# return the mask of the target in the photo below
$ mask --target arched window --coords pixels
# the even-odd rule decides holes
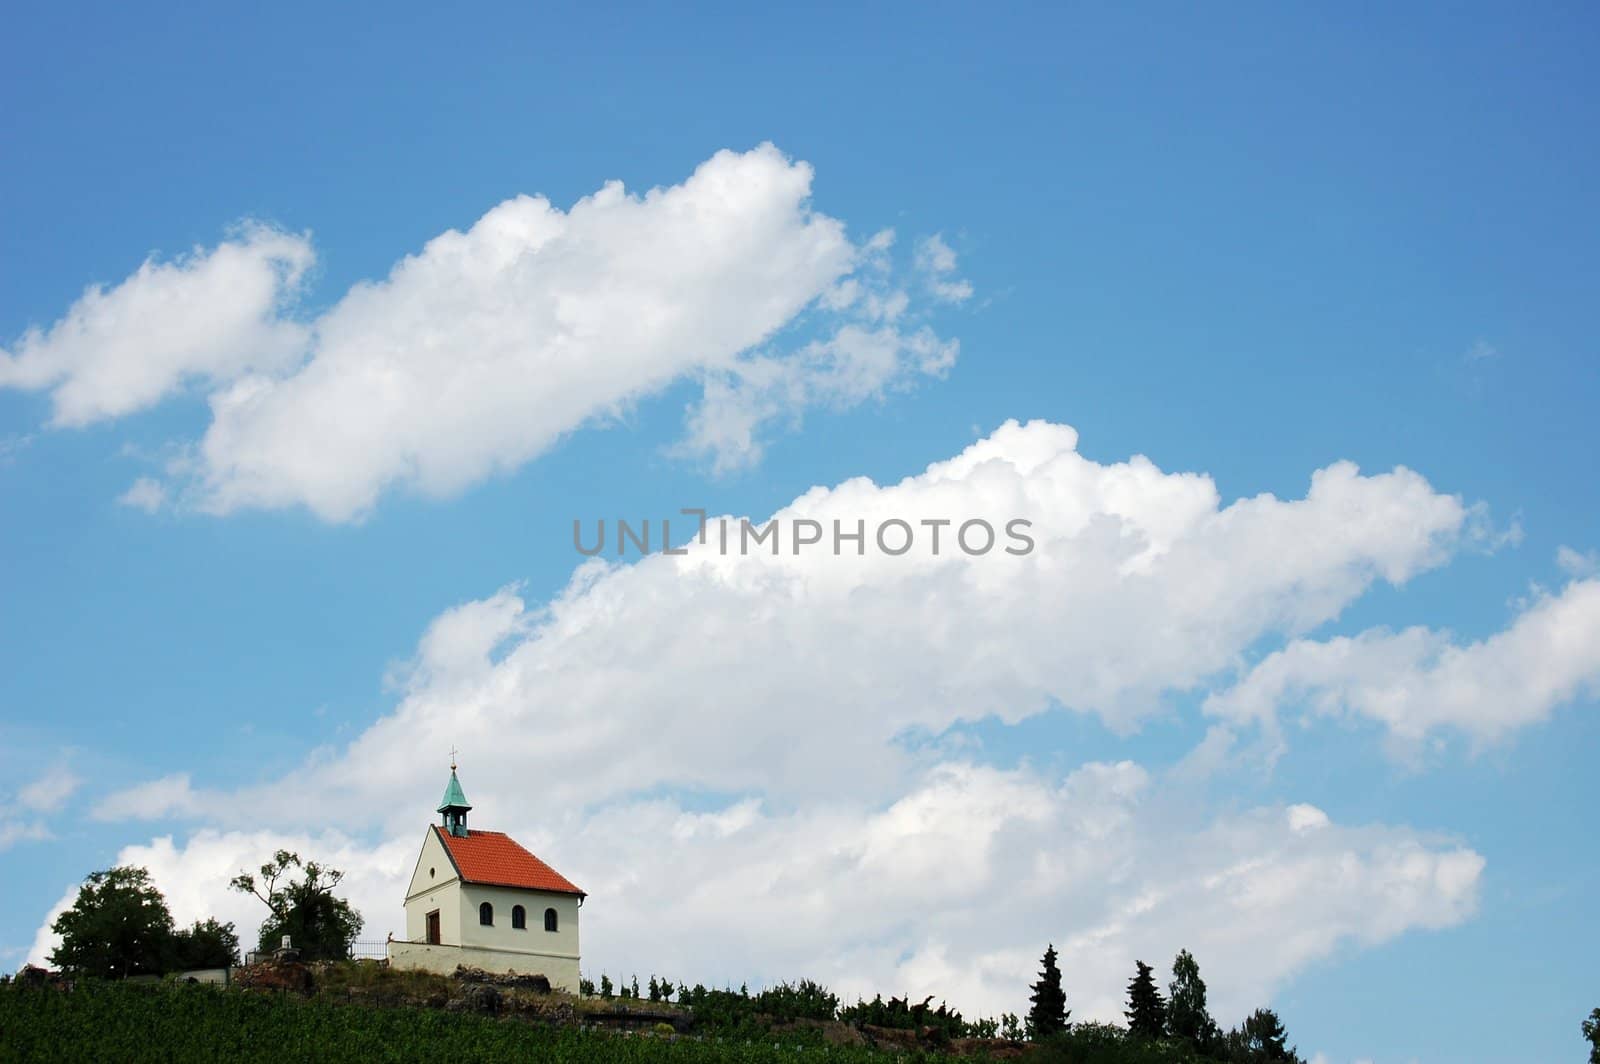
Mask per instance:
[[[546,908],[544,915],[544,923],[546,932],[556,932],[558,928],[558,924],[557,911],[553,908]]]
[[[479,907],[479,919],[480,925],[489,926],[493,926],[493,907],[491,903],[487,902],[482,902]]]
[[[526,929],[526,912],[523,906],[519,905],[515,905],[512,910],[512,927],[515,929]]]

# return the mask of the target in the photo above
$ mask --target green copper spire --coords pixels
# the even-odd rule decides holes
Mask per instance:
[[[472,808],[465,797],[454,768],[452,768],[451,775],[441,803],[436,811],[442,813],[455,809],[466,811]]]
[[[452,758],[451,773],[442,801],[436,811],[443,814],[443,824],[452,835],[464,836],[468,834],[465,822],[465,814],[472,808],[467,801],[456,774],[456,766]]]

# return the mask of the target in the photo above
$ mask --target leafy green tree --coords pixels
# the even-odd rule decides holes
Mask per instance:
[[[1065,1006],[1065,997],[1062,985],[1061,974],[1057,965],[1057,954],[1051,943],[1042,957],[1042,967],[1038,981],[1032,985],[1030,999],[1032,1005],[1025,1021],[1030,1039],[1037,1041],[1042,1040],[1065,1029],[1069,1013]]]
[[[1596,1007],[1591,1013],[1588,1019],[1583,1021],[1582,1028],[1583,1035],[1591,1044],[1589,1060],[1590,1064],[1600,1064],[1600,1007]]]
[[[1209,1052],[1219,1040],[1219,1031],[1207,1009],[1206,986],[1200,975],[1197,962],[1185,948],[1175,958],[1173,966],[1173,980],[1169,985],[1169,997],[1166,1012],[1168,1034],[1175,1038],[1185,1039],[1201,1052]]]
[[[174,937],[174,964],[181,969],[220,968],[234,965],[239,962],[240,941],[233,923],[221,923],[212,917],[204,921],[196,921],[191,928],[177,931]]]
[[[1151,966],[1136,960],[1136,975],[1128,987],[1129,1007],[1125,1014],[1130,1034],[1150,1038],[1161,1038],[1166,1029],[1166,1015],[1165,1004],[1154,980]]]
[[[603,973],[600,980],[599,995],[602,999],[611,1000],[614,996],[614,987],[609,975]]]
[[[364,921],[346,900],[334,896],[333,890],[343,878],[343,872],[301,859],[300,855],[281,849],[260,870],[260,883],[249,873],[241,873],[229,883],[233,889],[258,897],[268,908],[270,914],[261,926],[258,948],[265,951],[276,948],[286,934],[304,959],[345,959]],[[291,870],[300,871],[297,879]]]
[[[50,956],[51,963],[71,973],[117,979],[138,974],[160,974],[173,961],[173,923],[164,898],[144,868],[121,866],[91,874],[81,887],[72,907],[61,913],[51,926],[63,939]]]

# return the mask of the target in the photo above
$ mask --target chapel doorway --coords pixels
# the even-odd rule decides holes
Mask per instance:
[[[435,945],[440,944],[440,910],[434,910],[426,914],[426,943]]]

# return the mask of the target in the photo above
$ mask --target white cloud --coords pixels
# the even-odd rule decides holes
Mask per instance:
[[[862,478],[808,492],[775,517],[817,520],[830,542],[796,556],[785,532],[780,556],[720,554],[715,531],[683,557],[656,555],[627,566],[590,562],[555,601],[534,611],[511,589],[446,615],[424,640],[399,706],[346,749],[259,793],[181,795],[220,819],[255,823],[265,808],[282,818],[329,817],[355,825],[407,804],[404,798],[429,777],[416,751],[463,746],[482,786],[514,794],[532,772],[555,802],[595,802],[664,785],[797,795],[893,792],[916,759],[894,740],[909,729],[933,732],[991,715],[1013,722],[1060,704],[1127,731],[1161,708],[1164,696],[1205,683],[1263,637],[1300,634],[1333,617],[1377,579],[1398,583],[1446,559],[1463,530],[1467,509],[1407,470],[1364,477],[1348,463],[1318,471],[1304,500],[1251,497],[1224,507],[1204,476],[1164,473],[1143,458],[1104,466],[1077,455],[1073,429],[1041,422],[1007,426],[918,476],[882,488]],[[987,519],[999,531],[1014,517],[1030,518],[1037,547],[1026,556],[963,554],[946,527],[937,557],[926,534],[902,557],[829,553],[832,526],[876,528],[884,520]],[[100,815],[164,815],[168,808],[142,791],[106,800]]]
[[[1289,807],[1287,811],[1287,821],[1290,829],[1299,835],[1326,827],[1330,822],[1326,813],[1316,806],[1305,804],[1296,804]]]
[[[26,333],[14,356],[0,356],[0,387],[54,388],[58,424],[77,424],[143,409],[195,377],[212,383],[211,424],[200,441],[168,465],[170,496],[211,513],[304,505],[327,521],[357,520],[393,487],[444,497],[537,457],[564,434],[608,417],[684,378],[707,381],[707,407],[693,418],[687,448],[729,468],[758,454],[760,425],[812,403],[848,406],[947,367],[956,349],[911,319],[908,295],[892,283],[884,234],[855,246],[841,221],[811,209],[811,168],[765,145],[747,153],[718,152],[681,184],[635,195],[613,181],[564,212],[540,197],[518,196],[491,209],[465,232],[450,229],[395,265],[384,280],[356,285],[328,310],[301,326],[284,306],[313,259],[308,240],[257,227],[212,251],[166,266],[151,262],[113,291],[92,290],[51,330]]]
[[[27,822],[11,819],[0,819],[0,853],[18,843],[26,841],[43,841],[53,837],[50,831],[44,825],[34,822]]]
[[[1600,573],[1600,552],[1592,551],[1582,552],[1562,544],[1558,549],[1556,559],[1559,568],[1571,578],[1586,578]]]
[[[758,356],[741,362],[735,369],[706,378],[702,400],[689,411],[686,435],[679,452],[710,457],[717,473],[758,463],[763,451],[761,432],[769,422],[812,406],[842,408],[884,397],[887,391],[901,389],[923,376],[943,377],[956,358],[960,347],[955,340],[942,340],[926,326],[909,333],[889,324],[870,329],[848,324],[828,339],[808,343],[790,356]]]
[[[939,233],[921,240],[917,247],[915,261],[931,291],[940,302],[961,303],[971,297],[973,289],[970,283],[954,276],[957,265],[956,253],[947,245]]]
[[[58,764],[19,790],[17,800],[24,808],[37,812],[53,812],[59,810],[81,785],[83,780],[64,764]]]
[[[190,777],[185,772],[146,782],[114,793],[98,802],[91,813],[93,819],[111,821],[130,819],[152,819],[196,814],[200,808],[198,801],[190,786]]]
[[[1232,1019],[1267,1001],[1284,980],[1345,944],[1372,945],[1413,929],[1450,927],[1473,913],[1483,861],[1469,849],[1400,828],[1323,825],[1315,833],[1295,830],[1292,811],[1272,808],[1200,818],[1187,794],[1128,762],[1085,765],[1061,779],[952,762],[931,766],[901,796],[884,804],[831,799],[784,811],[747,799],[694,813],[667,799],[623,801],[575,818],[555,805],[499,804],[469,790],[478,824],[511,831],[591,893],[584,911],[585,969],[713,982],[818,977],[847,995],[939,993],[970,1014],[1019,1009],[1045,940],[1060,947],[1070,1003],[1079,1018],[1116,1019],[1134,957],[1165,966],[1180,947],[1200,957],[1218,1015]],[[212,914],[238,922],[249,941],[260,917],[256,901],[226,891],[226,879],[283,846],[348,870],[347,894],[368,920],[362,937],[377,941],[402,928],[401,900],[433,795],[414,794],[404,811],[413,824],[374,848],[361,847],[339,834],[202,831],[181,846],[168,837],[123,850],[116,860],[150,867],[180,923]],[[47,951],[52,937],[42,928],[34,955]]]
[[[151,477],[140,477],[116,500],[120,504],[142,510],[147,513],[154,513],[164,505],[166,500],[166,490],[162,483]]]
[[[210,251],[199,249],[166,264],[151,258],[117,287],[91,286],[54,326],[27,330],[9,354],[0,350],[0,387],[51,390],[56,426],[80,426],[146,409],[192,380],[214,383],[231,380],[246,372],[280,370],[298,360],[305,347],[307,328],[281,315],[315,259],[309,239],[252,223]]]
[[[265,908],[257,898],[230,890],[227,883],[240,872],[255,872],[280,847],[347,872],[340,889],[367,921],[361,938],[382,941],[391,926],[403,933],[403,922],[397,925],[388,918],[403,896],[423,833],[419,826],[415,840],[400,840],[375,846],[359,844],[335,832],[318,833],[257,831],[237,832],[198,831],[179,845],[170,835],[122,848],[110,865],[132,865],[149,869],[177,924],[183,926],[211,917],[237,925],[243,946],[253,948]],[[42,965],[60,940],[49,928],[77,896],[78,885],[67,886],[36,932],[27,962]]]
[[[82,779],[61,762],[46,770],[43,774],[20,787],[10,799],[8,813],[0,819],[0,853],[19,843],[46,840],[55,837],[43,817],[61,809],[82,784]]]
[[[816,976],[853,992],[939,992],[970,1011],[1016,1008],[1046,940],[1061,946],[1078,1016],[1114,1015],[1134,956],[1164,964],[1184,945],[1200,956],[1221,1013],[1260,1005],[1285,978],[1339,948],[1460,921],[1473,911],[1482,858],[1457,844],[1393,826],[1347,827],[1307,804],[1212,813],[1183,772],[1164,778],[1131,763],[1086,765],[1065,776],[971,764],[948,743],[910,745],[901,740],[991,715],[1009,723],[1062,705],[1127,731],[1163,708],[1163,698],[1207,684],[1263,639],[1295,638],[1332,618],[1377,580],[1399,583],[1446,560],[1470,533],[1470,509],[1405,469],[1366,477],[1346,462],[1315,472],[1304,499],[1258,496],[1224,505],[1207,477],[1162,471],[1143,458],[1105,465],[1083,458],[1068,426],[1008,423],[956,456],[891,486],[860,479],[812,489],[779,512],[780,553],[721,554],[714,519],[704,546],[679,522],[685,556],[654,555],[631,564],[587,561],[554,601],[531,607],[513,587],[443,613],[427,631],[399,684],[399,705],[344,749],[319,753],[284,779],[236,790],[199,789],[179,775],[103,800],[100,817],[204,817],[206,847],[228,855],[190,873],[186,844],[141,855],[218,893],[217,865],[260,859],[277,834],[324,826],[305,846],[345,853],[343,867],[370,866],[349,838],[367,832],[409,856],[442,782],[444,752],[457,745],[476,825],[509,830],[591,892],[584,924],[586,966],[699,980]],[[947,525],[937,555],[926,533],[906,555],[888,557],[871,542],[880,522],[987,519],[1000,529],[1014,516],[1032,520],[1033,552],[964,554]],[[399,875],[385,856],[352,893],[378,936],[399,921]],[[793,549],[795,520],[867,530],[862,553]],[[685,789],[706,796],[695,810],[669,795]]]
[[[1271,726],[1282,706],[1299,703],[1320,714],[1352,714],[1382,723],[1404,751],[1414,750],[1420,740],[1441,728],[1461,731],[1480,744],[1498,740],[1514,730],[1546,719],[1555,708],[1600,688],[1600,580],[1576,580],[1556,595],[1540,594],[1506,629],[1478,642],[1459,643],[1448,633],[1415,626],[1396,633],[1382,628],[1324,641],[1299,640],[1265,657],[1233,688],[1207,697],[1206,712],[1232,720],[1261,722]]]

